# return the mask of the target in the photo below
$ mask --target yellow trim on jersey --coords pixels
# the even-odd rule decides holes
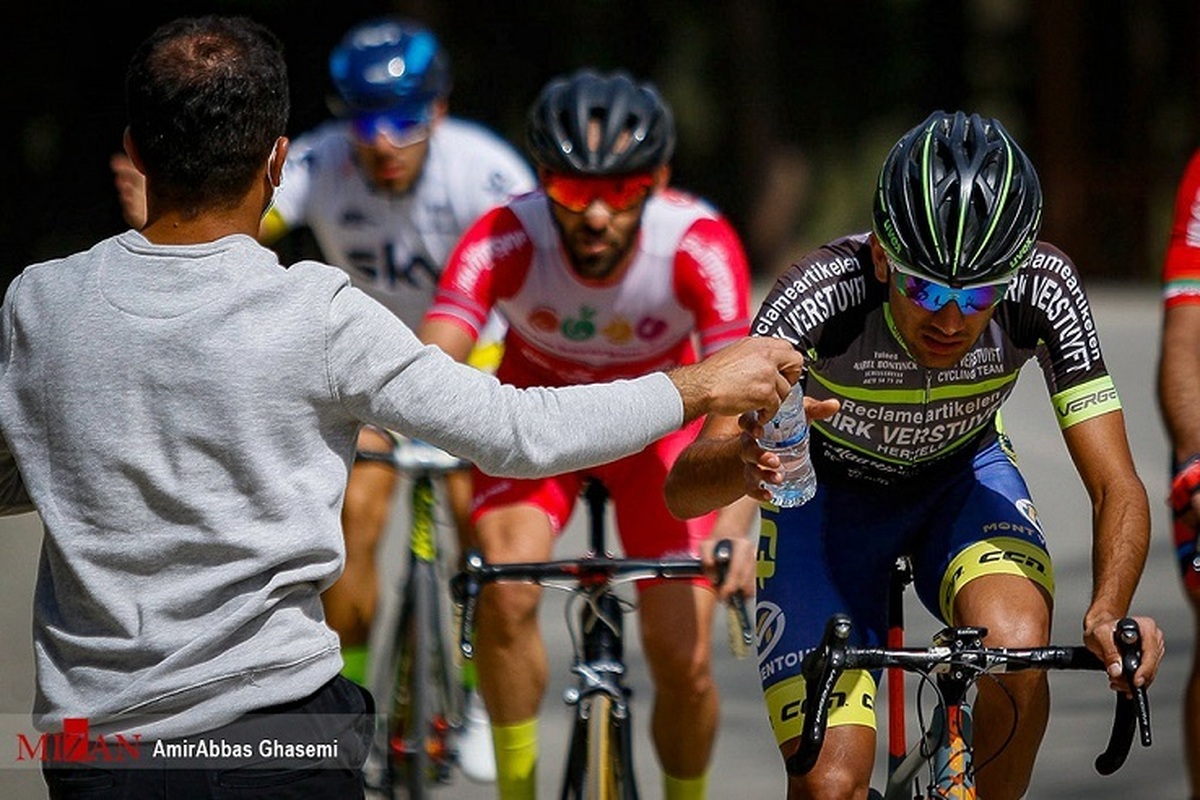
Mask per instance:
[[[466,363],[473,367],[493,375],[498,368],[502,359],[504,351],[504,342],[486,341],[479,341],[472,349],[467,358]]]
[[[844,725],[860,725],[875,729],[876,725],[874,706],[876,683],[869,672],[862,670],[848,670],[839,677],[831,700],[828,727]],[[804,715],[801,710],[804,706],[806,691],[804,677],[797,675],[772,686],[763,693],[776,741],[781,745],[787,740],[799,737],[802,732]]]
[[[1053,395],[1051,399],[1059,421],[1060,428],[1066,428],[1105,413],[1122,409],[1116,389],[1110,376],[1105,375]]]
[[[969,582],[981,576],[997,574],[1011,574],[1025,577],[1041,586],[1053,597],[1054,591],[1053,566],[1048,553],[1042,548],[1026,540],[1013,537],[994,537],[973,544],[961,551],[949,565],[943,577],[940,595],[940,608],[944,619],[951,625],[955,624],[953,617],[954,600],[958,591]]]
[[[766,580],[774,577],[776,569],[776,547],[778,540],[778,531],[774,517],[763,515],[760,521],[760,529],[756,560],[756,587],[761,590],[764,586]],[[778,507],[768,503],[760,503],[760,508],[772,512],[778,512]]]
[[[273,244],[283,237],[288,232],[288,226],[282,215],[272,206],[261,219],[258,237],[258,241],[266,246]]]

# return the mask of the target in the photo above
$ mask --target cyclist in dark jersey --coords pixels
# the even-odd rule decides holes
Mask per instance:
[[[1094,506],[1094,599],[1084,618],[1084,642],[1112,666],[1120,662],[1111,638],[1115,622],[1127,612],[1145,560],[1149,529],[1148,503],[1129,451],[1119,399],[1106,369],[1080,275],[1066,254],[1038,240],[1042,196],[1034,167],[999,122],[974,115],[936,113],[901,138],[884,162],[875,198],[873,231],[836,240],[802,258],[777,281],[755,318],[753,334],[785,338],[806,355],[806,406],[813,421],[811,449],[820,489],[810,503],[790,510],[773,507],[762,484],[779,482],[779,460],[754,444],[754,422],[710,418],[701,436],[679,459],[666,486],[671,511],[688,517],[746,493],[764,502],[759,554],[757,621],[760,677],[777,740],[785,756],[797,748],[804,694],[799,658],[819,641],[826,618],[836,612],[851,614],[860,643],[881,643],[886,629],[887,572],[900,554],[912,557],[917,595],[946,624],[986,626],[989,646],[1030,646],[1048,643],[1053,592],[1053,567],[1037,514],[998,415],[1025,361],[1039,359],[1067,445]],[[1028,673],[981,685],[976,708],[980,796],[995,800],[1024,794],[1049,711],[1045,673]],[[789,798],[866,796],[875,748],[872,674],[849,672],[839,687],[848,701],[831,712],[828,744],[811,774],[789,777]],[[1163,641],[1153,620],[1140,618],[1148,649],[1135,681],[1149,684],[1157,668]]]

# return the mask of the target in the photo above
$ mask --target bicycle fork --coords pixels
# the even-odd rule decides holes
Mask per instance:
[[[931,762],[932,774],[929,790],[929,798],[944,798],[948,800],[975,800],[976,794],[974,770],[971,751],[967,743],[972,741],[972,713],[969,703],[963,702],[938,708],[938,737],[941,741],[936,744]]]
[[[637,790],[633,778],[633,750],[629,714],[630,689],[624,685],[623,637],[623,617],[619,598],[606,591],[589,598],[581,612],[582,652],[572,669],[579,678],[579,684],[564,691],[564,702],[576,708],[575,718],[561,798],[584,798],[590,800],[597,784],[588,776],[589,770],[602,769],[609,772],[612,777],[600,794],[627,800],[637,800]],[[597,737],[603,737],[609,744],[600,748],[607,755],[605,764],[597,765],[588,754],[597,752]],[[607,719],[592,719],[599,714]]]
[[[936,677],[941,701],[937,704],[934,730],[926,737],[923,748],[930,757],[931,772],[927,796],[933,800],[977,800],[972,748],[972,710],[967,698],[971,678],[959,667]],[[983,628],[959,628],[941,632],[934,640],[936,645],[949,646],[953,651],[982,646]]]

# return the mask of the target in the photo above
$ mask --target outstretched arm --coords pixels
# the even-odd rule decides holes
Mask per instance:
[[[1084,618],[1084,642],[1110,666],[1110,677],[1120,678],[1120,658],[1112,638],[1117,620],[1127,615],[1144,566],[1149,544],[1150,516],[1146,492],[1136,472],[1127,439],[1122,411],[1113,411],[1081,422],[1064,430],[1066,444],[1091,500],[1093,509],[1093,587],[1092,600]],[[1154,678],[1162,652],[1162,635],[1152,618],[1136,617],[1142,629],[1144,653],[1135,681],[1147,686]]]

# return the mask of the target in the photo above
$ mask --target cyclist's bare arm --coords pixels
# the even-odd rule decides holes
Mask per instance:
[[[1164,419],[1174,450],[1175,459],[1180,463],[1200,451],[1200,414],[1197,410],[1195,400],[1200,394],[1200,304],[1174,306],[1166,309],[1164,315],[1158,382],[1159,399]]]
[[[1194,399],[1200,395],[1200,305],[1184,304],[1165,308],[1158,376],[1158,399],[1169,437],[1175,462],[1180,466],[1194,455],[1200,454],[1200,414]],[[1200,492],[1191,496],[1193,515],[1200,515]]]
[[[696,517],[734,502],[747,494],[742,475],[741,443],[741,430],[735,417],[710,415],[696,439],[681,453],[667,476],[664,489],[668,508],[672,514],[681,519]]]
[[[758,502],[750,498],[744,497],[720,509],[707,540],[701,545],[701,558],[710,575],[715,568],[714,551],[720,541],[728,541],[732,547],[724,580],[716,587],[719,600],[726,600],[737,591],[744,597],[752,597],[755,591],[756,543],[748,537],[753,523],[758,514]]]
[[[466,360],[475,344],[477,338],[465,327],[443,317],[424,320],[417,332],[417,336],[423,343],[437,346],[457,361],[462,362]]]
[[[1145,563],[1149,544],[1150,517],[1146,492],[1136,472],[1128,444],[1122,411],[1113,411],[1070,426],[1063,433],[1067,447],[1092,502],[1093,510],[1093,596],[1084,619],[1084,643],[1108,664],[1114,684],[1120,682],[1120,657],[1112,638],[1116,622],[1127,614]],[[1163,650],[1162,634],[1153,620],[1145,617],[1135,617],[1143,632],[1143,659],[1135,678],[1137,685],[1149,685],[1156,673]]]

